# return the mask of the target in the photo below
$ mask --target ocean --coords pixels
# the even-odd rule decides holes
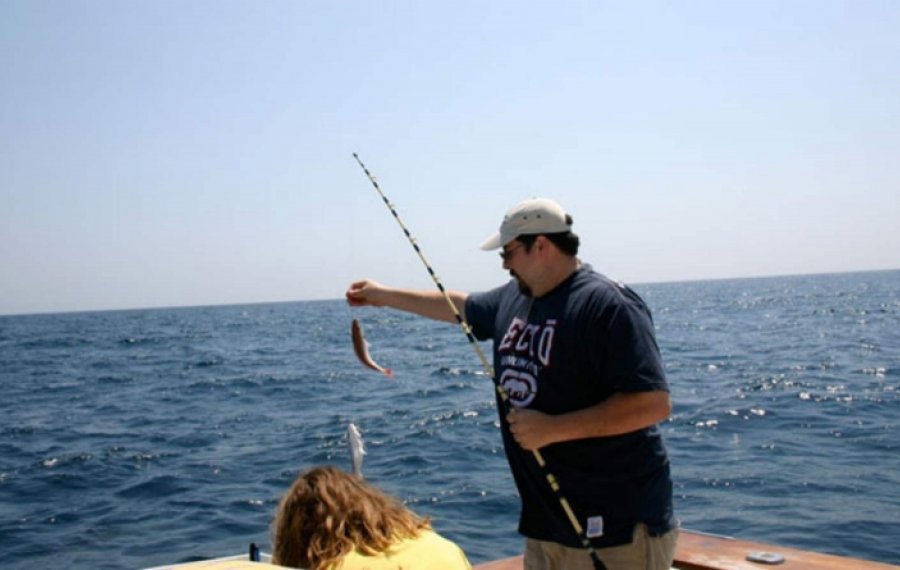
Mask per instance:
[[[0,557],[6,569],[58,566],[70,568],[140,568],[245,552],[252,541],[270,550],[272,516],[280,496],[302,468],[327,463],[350,469],[345,432],[350,421],[358,425],[369,448],[363,468],[366,478],[432,519],[437,530],[460,544],[475,563],[521,553],[522,540],[517,534],[518,499],[504,459],[490,382],[460,328],[385,309],[352,309],[337,301],[97,312],[0,317]],[[662,427],[673,465],[676,514],[687,529],[900,564],[900,271],[633,285],[652,309],[673,396],[674,414]],[[393,380],[362,367],[352,352],[349,331],[352,318],[360,318],[376,360],[395,371]]]

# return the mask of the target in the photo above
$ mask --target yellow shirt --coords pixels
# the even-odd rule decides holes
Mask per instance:
[[[471,565],[460,547],[430,530],[423,530],[417,538],[404,540],[393,545],[384,552],[369,556],[356,551],[346,555],[332,570],[471,570]]]

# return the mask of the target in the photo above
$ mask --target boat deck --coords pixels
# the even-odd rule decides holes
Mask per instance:
[[[677,543],[674,568],[680,570],[764,570],[768,568],[780,570],[898,570],[900,566],[808,551],[682,530]],[[521,555],[505,559],[476,565],[474,570],[523,570],[523,560]],[[748,557],[760,559],[759,563],[749,560]],[[772,562],[764,562],[768,557]]]

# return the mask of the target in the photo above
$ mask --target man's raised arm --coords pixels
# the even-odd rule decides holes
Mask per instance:
[[[351,306],[370,306],[381,307],[385,306],[437,320],[455,323],[456,319],[455,315],[441,292],[437,291],[416,290],[388,287],[369,279],[355,282],[349,287],[346,293],[346,299]],[[456,291],[448,291],[449,296],[459,313],[464,316],[465,304],[468,294]]]

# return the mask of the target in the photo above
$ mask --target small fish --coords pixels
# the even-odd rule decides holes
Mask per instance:
[[[362,477],[362,467],[363,457],[366,453],[362,437],[357,427],[354,423],[349,423],[347,431],[348,445],[350,451],[352,470],[355,475]]]
[[[368,350],[368,344],[364,338],[361,326],[357,319],[353,319],[351,329],[351,333],[354,351],[356,355],[362,363],[365,366],[382,373],[392,379],[393,373],[390,368],[385,368],[377,364],[371,357]]]

